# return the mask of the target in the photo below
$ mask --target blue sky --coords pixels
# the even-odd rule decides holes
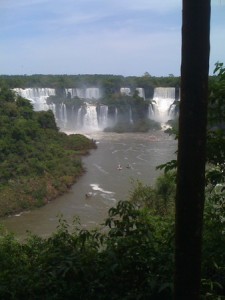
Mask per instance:
[[[147,71],[153,76],[165,76],[169,74],[180,75],[181,47],[181,25],[182,1],[175,0],[43,0],[0,0],[0,74],[114,74],[127,76],[132,75],[141,76]],[[225,62],[225,0],[211,0],[212,7],[211,20],[211,38],[210,73],[212,73],[216,61]]]

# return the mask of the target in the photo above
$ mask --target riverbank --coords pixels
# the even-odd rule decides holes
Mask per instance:
[[[125,200],[129,198],[130,192],[133,188],[133,182],[138,180],[147,185],[154,185],[156,178],[163,172],[155,169],[157,165],[163,164],[173,159],[177,146],[177,142],[170,136],[162,131],[153,131],[148,133],[138,134],[131,133],[127,134],[122,134],[98,132],[88,132],[84,133],[90,140],[95,139],[98,149],[96,150],[90,150],[91,155],[82,156],[82,164],[84,165],[85,171],[75,184],[71,186],[68,191],[42,207],[9,217],[1,218],[0,222],[9,231],[15,233],[18,238],[25,239],[28,231],[41,236],[48,236],[55,231],[58,225],[59,216],[62,216],[69,224],[73,225],[74,216],[79,217],[82,228],[95,228],[102,224],[107,215],[109,209],[115,205],[120,200]],[[123,170],[117,170],[118,163],[122,165]],[[85,193],[91,193],[92,197],[86,198]],[[126,169],[128,162],[131,167]],[[72,132],[67,133],[72,135]]]
[[[28,100],[21,97],[12,92],[13,91],[4,87],[0,89],[0,216],[4,216],[17,213],[17,212],[35,207],[39,207],[50,201],[59,195],[67,191],[70,187],[84,171],[81,160],[81,155],[87,154],[88,150],[96,147],[95,142],[80,134],[67,135],[58,129],[53,112],[51,110],[45,111],[34,111],[32,103]]]
[[[28,174],[10,179],[5,183],[0,185],[0,218],[9,215],[13,215],[45,205],[59,196],[67,192],[71,187],[85,171],[82,161],[82,157],[88,155],[90,149],[96,148],[95,142],[81,135],[71,135],[68,139],[62,134],[64,142],[60,142],[62,148],[60,157],[51,158],[52,168],[46,169],[40,174]]]

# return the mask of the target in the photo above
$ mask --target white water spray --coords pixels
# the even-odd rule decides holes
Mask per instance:
[[[153,104],[153,115],[150,117],[157,121],[161,123],[166,123],[169,119],[173,118],[171,114],[170,115],[171,110],[170,109],[175,100],[175,88],[171,87],[158,87],[154,89],[154,94],[152,102]],[[148,110],[151,111],[151,108]]]

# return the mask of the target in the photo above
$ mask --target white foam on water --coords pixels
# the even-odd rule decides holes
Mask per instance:
[[[91,186],[93,190],[103,192],[101,193],[108,194],[112,194],[110,195],[116,194],[114,192],[105,190],[101,188],[100,188],[99,184],[90,184],[90,186]]]

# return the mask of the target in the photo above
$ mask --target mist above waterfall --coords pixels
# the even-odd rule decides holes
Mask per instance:
[[[77,97],[81,99],[86,99],[91,100],[95,99],[96,100],[100,99],[102,95],[101,89],[97,87],[90,87],[88,88],[67,88],[66,87],[65,92],[68,97],[69,94],[71,98]]]

